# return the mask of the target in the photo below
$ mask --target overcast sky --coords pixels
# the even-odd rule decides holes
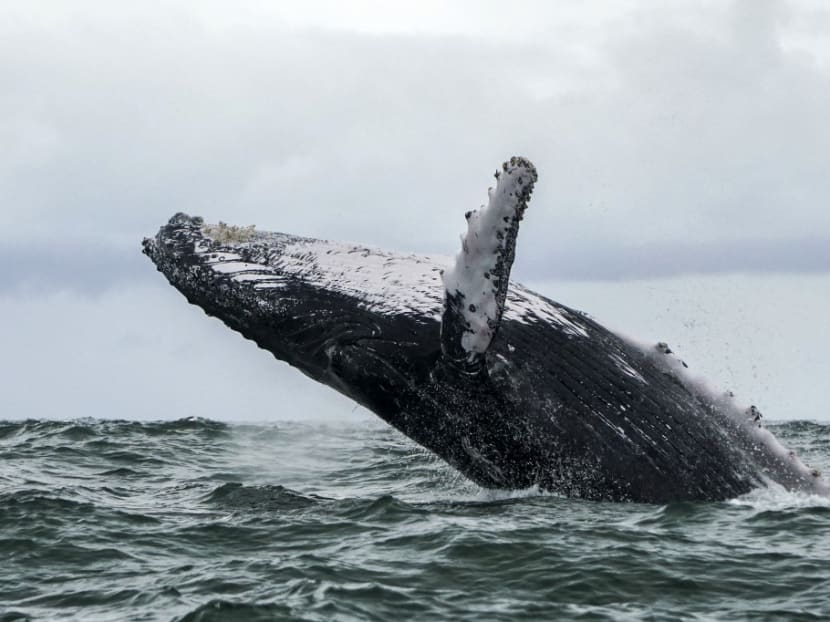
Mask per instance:
[[[17,413],[46,417],[54,402],[30,399],[43,377],[71,392],[69,414],[76,417],[96,390],[128,397],[110,407],[137,417],[139,397],[153,389],[173,397],[176,373],[190,384],[221,382],[222,364],[185,373],[182,369],[218,349],[241,370],[228,384],[251,383],[251,409],[261,410],[280,393],[261,389],[272,366],[264,355],[186,306],[140,254],[140,241],[178,211],[266,229],[428,253],[454,254],[465,211],[483,203],[496,165],[514,153],[535,161],[540,177],[522,230],[514,276],[526,282],[585,282],[596,291],[637,291],[644,279],[725,279],[739,285],[780,282],[783,275],[818,288],[830,283],[830,174],[830,6],[820,0],[537,2],[209,1],[145,2],[6,0],[0,6],[0,223],[6,233],[0,245],[0,300],[5,326],[5,392]],[[153,364],[146,359],[161,341],[169,345]],[[824,395],[814,388],[808,412],[814,411]],[[294,376],[279,371],[280,382],[295,383]],[[607,289],[607,282],[639,284]]]

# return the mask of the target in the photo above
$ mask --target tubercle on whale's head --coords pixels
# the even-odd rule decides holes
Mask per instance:
[[[198,238],[202,237],[200,231],[204,224],[203,218],[196,216],[192,217],[185,213],[179,212],[170,218],[167,224],[161,228],[154,237],[145,237],[142,242],[143,254],[147,255],[156,266],[158,270],[165,274],[165,263],[171,259],[180,257],[187,252],[187,244],[195,244]]]

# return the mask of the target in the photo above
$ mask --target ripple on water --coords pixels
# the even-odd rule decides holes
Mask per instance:
[[[215,489],[207,495],[206,501],[220,507],[237,510],[274,512],[308,507],[325,499],[314,495],[305,495],[280,485],[245,486],[240,483],[232,482],[223,484]]]
[[[537,491],[484,492],[383,424],[306,425],[298,423],[235,426],[194,418],[154,423],[84,420],[65,422],[0,422],[0,592],[5,600],[1,619],[281,620],[387,619],[520,620],[830,619],[830,499],[770,489],[756,491],[727,503],[650,505],[598,503],[564,499]],[[830,465],[830,426],[813,421],[775,425],[775,433],[819,465]]]

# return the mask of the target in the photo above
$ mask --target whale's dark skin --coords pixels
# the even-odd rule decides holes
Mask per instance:
[[[686,382],[667,353],[643,349],[612,333],[586,315],[511,284],[507,292],[512,246],[502,275],[504,307],[526,305],[523,314],[503,314],[488,350],[470,365],[442,341],[464,332],[448,309],[436,265],[427,258],[394,255],[360,247],[335,251],[360,263],[378,259],[394,266],[413,264],[421,274],[434,275],[435,293],[424,294],[430,309],[390,305],[391,301],[334,285],[323,264],[334,252],[323,242],[282,234],[241,232],[236,238],[206,228],[200,219],[177,213],[154,238],[144,240],[144,252],[188,301],[313,379],[353,399],[444,460],[473,481],[486,488],[519,489],[531,487],[586,499],[661,503],[680,500],[722,500],[740,495],[772,479],[791,489],[825,492],[825,484],[796,460],[761,443],[753,432],[758,424],[727,414],[728,407]],[[382,278],[396,279],[394,270]],[[423,278],[411,287],[425,286]]]

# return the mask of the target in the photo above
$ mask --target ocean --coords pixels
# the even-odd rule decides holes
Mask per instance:
[[[481,489],[377,419],[354,419],[338,423],[281,422],[246,424],[190,418],[160,422],[87,419],[64,421],[9,421],[0,423],[0,620],[202,620],[830,620],[830,499],[766,489],[727,502],[656,505],[587,502],[529,490],[497,493]],[[830,472],[830,424],[795,420],[769,427],[810,464]]]

